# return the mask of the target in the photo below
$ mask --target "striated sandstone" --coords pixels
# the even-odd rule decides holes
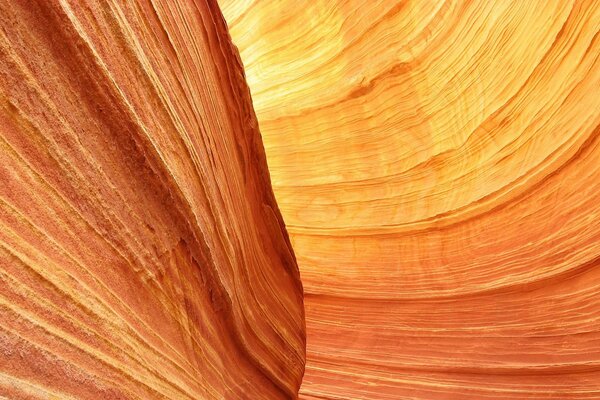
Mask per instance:
[[[296,252],[306,295],[307,369],[300,393],[304,399],[600,399],[600,82],[600,2],[595,0],[546,1],[252,0],[219,0],[235,44],[240,50],[265,146],[274,189]]]
[[[186,1],[0,0],[0,399],[295,399],[304,370],[305,344],[303,298],[296,262],[270,184],[262,144],[242,68],[215,0]]]
[[[305,345],[303,295],[294,256],[272,192],[261,139],[245,80],[251,88],[275,193],[297,254],[305,291],[307,348],[307,368],[300,391],[302,399],[595,399],[600,397],[600,145],[600,2],[593,0],[548,1],[219,0],[246,69],[246,78],[215,0],[182,1],[0,0],[0,399],[264,399],[295,398],[304,372]]]

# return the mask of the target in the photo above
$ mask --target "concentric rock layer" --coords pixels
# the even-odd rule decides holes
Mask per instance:
[[[298,260],[306,294],[307,332],[307,369],[300,395],[306,399],[567,399],[596,399],[600,397],[600,4],[597,0],[556,1],[220,0],[233,40],[240,49],[266,149],[273,184]]]
[[[295,399],[304,369],[305,336],[302,291],[296,264],[271,188],[260,137],[242,69],[217,5],[213,0],[186,1],[1,0],[0,5],[0,399]]]
[[[240,48],[264,140],[276,195],[291,234],[306,292],[308,363],[301,390],[303,399],[598,399],[600,390],[600,2],[596,0],[537,1],[263,0],[219,0],[236,44]],[[305,346],[303,296],[295,259],[272,192],[261,139],[242,69],[215,0],[178,1],[0,0],[0,399],[283,399],[296,397],[304,369]]]

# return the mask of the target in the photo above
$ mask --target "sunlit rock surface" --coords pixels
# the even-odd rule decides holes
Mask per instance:
[[[302,291],[296,264],[271,188],[262,145],[243,72],[215,1],[162,1],[2,0],[0,4],[0,399],[295,399],[304,369],[305,336]]]
[[[307,336],[307,369],[301,392],[304,399],[445,399],[600,399],[600,104],[600,1],[569,1],[219,0],[235,44],[239,47],[263,138],[275,193],[295,249],[306,294]]]

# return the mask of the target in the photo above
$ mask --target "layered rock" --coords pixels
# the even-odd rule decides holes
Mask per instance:
[[[449,399],[598,398],[600,394],[600,143],[600,35],[600,1],[474,1],[324,0],[313,1],[219,0],[235,44],[239,47],[264,141],[274,187],[298,260],[306,295],[307,333],[307,369],[301,392],[304,399]]]
[[[262,144],[238,55],[232,46],[218,6],[214,1],[161,1],[1,0],[0,13],[0,399],[274,399],[295,398],[304,369],[305,342],[302,291],[294,256],[272,192]]]

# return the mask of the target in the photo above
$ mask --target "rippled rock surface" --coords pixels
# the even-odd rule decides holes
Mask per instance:
[[[474,399],[599,399],[600,387],[600,1],[229,0],[0,0],[0,399],[294,399],[317,400]]]
[[[233,48],[221,13],[215,1],[162,1],[2,0],[0,4],[0,399],[295,399],[304,369],[305,338],[302,290],[295,259],[271,189],[264,151],[237,51]]]
[[[306,294],[307,368],[301,392],[304,399],[600,399],[600,94],[600,1],[563,1],[219,0],[235,43],[240,50],[265,146],[274,189],[294,246]]]

